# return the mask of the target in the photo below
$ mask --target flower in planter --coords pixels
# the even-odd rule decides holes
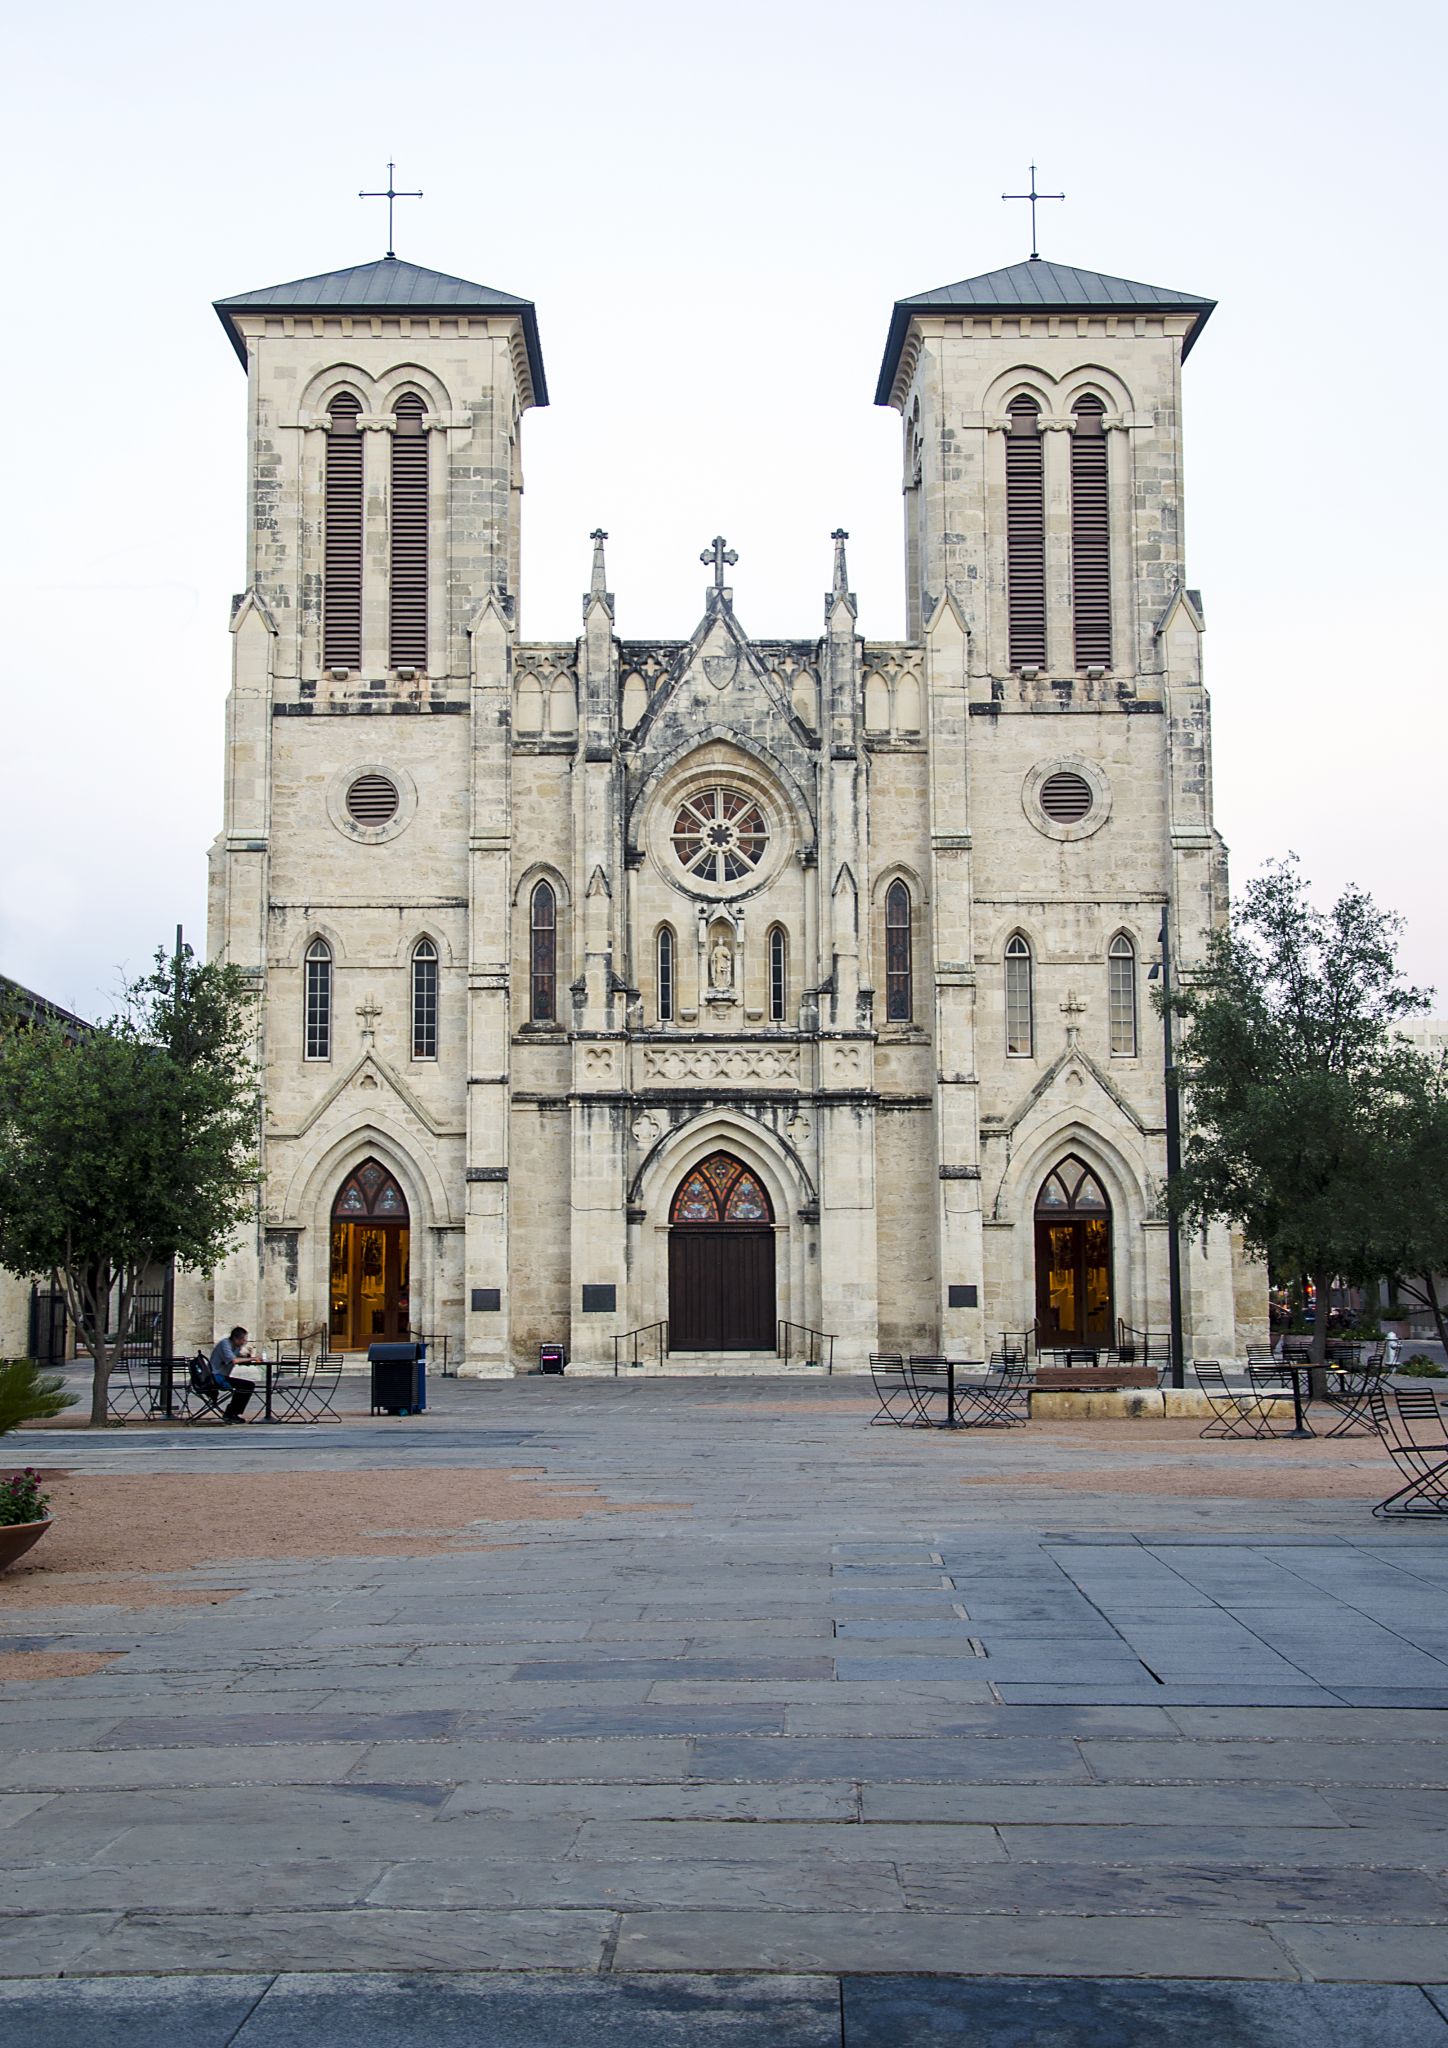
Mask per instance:
[[[0,1482],[0,1528],[49,1519],[50,1497],[40,1490],[40,1473],[33,1468],[27,1468]]]

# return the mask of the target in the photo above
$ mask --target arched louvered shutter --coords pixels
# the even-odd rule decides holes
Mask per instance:
[[[356,670],[361,667],[363,564],[363,436],[359,428],[360,401],[351,393],[340,393],[328,406],[331,424],[327,437],[324,499],[323,628],[323,666]]]
[[[1071,467],[1072,563],[1075,659],[1078,670],[1093,666],[1110,667],[1112,659],[1107,441],[1104,430],[1104,404],[1097,396],[1083,396],[1073,408],[1076,424],[1072,438]]]
[[[1013,668],[1045,666],[1047,655],[1046,622],[1044,478],[1043,450],[1037,401],[1023,395],[1013,400],[1008,408],[1010,428],[1006,436],[1006,484],[1007,580],[1010,664]]]
[[[428,437],[423,422],[424,402],[417,394],[401,395],[394,408],[395,428],[392,436],[389,660],[392,667],[427,668]]]

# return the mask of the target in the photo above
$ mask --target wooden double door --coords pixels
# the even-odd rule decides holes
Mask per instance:
[[[1099,1181],[1080,1159],[1072,1155],[1046,1178],[1035,1204],[1036,1315],[1040,1346],[1108,1346],[1114,1341],[1112,1271],[1112,1231],[1110,1207]]]
[[[334,1205],[331,1223],[330,1293],[330,1343],[334,1350],[362,1350],[374,1342],[406,1341],[410,1327],[410,1228],[406,1200],[393,1177],[376,1160],[368,1160],[346,1179]]]
[[[773,1351],[776,1342],[775,1247],[772,1206],[759,1179],[730,1153],[713,1153],[682,1179],[671,1206],[669,1244],[669,1347],[671,1351]]]

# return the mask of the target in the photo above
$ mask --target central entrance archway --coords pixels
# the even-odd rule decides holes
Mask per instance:
[[[405,1197],[392,1175],[375,1159],[367,1159],[346,1178],[334,1202],[331,1221],[330,1328],[332,1349],[360,1349],[374,1342],[406,1340],[410,1322],[409,1210]]]
[[[1074,1343],[1098,1345],[1112,1343],[1112,1233],[1110,1205],[1098,1179],[1080,1158],[1071,1154],[1045,1178],[1034,1205],[1038,1342],[1042,1347]]]
[[[670,1207],[669,1260],[669,1348],[675,1351],[773,1351],[775,1344],[775,1249],[773,1208],[763,1184],[738,1158],[717,1150],[684,1176]]]

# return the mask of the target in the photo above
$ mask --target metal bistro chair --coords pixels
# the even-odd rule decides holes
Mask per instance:
[[[333,1405],[342,1372],[342,1353],[324,1354],[317,1357],[303,1357],[297,1365],[275,1373],[272,1384],[273,1420],[319,1422],[325,1417],[333,1421],[340,1421]]]
[[[946,1420],[950,1419],[948,1405],[950,1382],[947,1358],[942,1354],[912,1354],[908,1359],[906,1370],[915,1402],[915,1422],[920,1426],[936,1426],[930,1407],[931,1399],[937,1396],[948,1403]]]
[[[1280,1400],[1291,1400],[1290,1389],[1265,1387],[1253,1379],[1246,1390],[1230,1388],[1218,1361],[1194,1361],[1192,1366],[1199,1385],[1213,1410],[1213,1418],[1199,1433],[1202,1438],[1220,1439],[1246,1437],[1260,1439],[1272,1436],[1272,1407]]]
[[[1366,1345],[1342,1346],[1343,1355],[1328,1371],[1326,1404],[1342,1418],[1326,1435],[1333,1437],[1376,1434],[1378,1429],[1371,1406],[1371,1394],[1389,1374],[1385,1346],[1370,1350]]]
[[[1022,1426],[1029,1420],[1030,1368],[1024,1358],[1011,1359],[1002,1354],[992,1356],[986,1377],[980,1382],[956,1382],[957,1406],[968,1408],[968,1422],[976,1426]]]
[[[1375,1518],[1420,1517],[1448,1514],[1448,1423],[1431,1388],[1402,1389],[1383,1386],[1380,1378],[1368,1391],[1368,1401],[1373,1420],[1392,1459],[1407,1483],[1371,1510]]]
[[[901,1353],[888,1354],[870,1354],[869,1363],[874,1389],[879,1405],[871,1420],[871,1427],[883,1422],[907,1427],[917,1419],[916,1397]],[[901,1403],[909,1412],[905,1414],[897,1413],[896,1409]]]

